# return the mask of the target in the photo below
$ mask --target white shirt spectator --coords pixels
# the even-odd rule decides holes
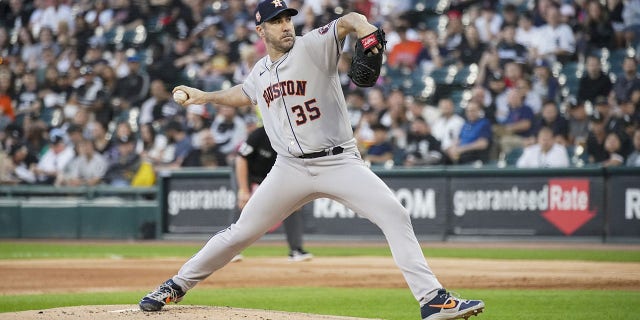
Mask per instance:
[[[433,123],[432,128],[432,135],[441,142],[441,149],[445,150],[452,146],[456,140],[459,136],[461,129],[464,124],[464,119],[457,114],[453,114],[452,116],[448,118],[440,117]]]
[[[521,44],[527,48],[529,48],[533,47],[538,36],[537,35],[538,30],[536,27],[532,27],[528,30],[518,27],[516,31],[515,39],[517,43]]]
[[[575,52],[576,41],[573,32],[569,26],[565,24],[561,24],[554,28],[548,24],[539,28],[536,34],[536,39],[534,42],[534,46],[540,55],[546,55],[551,54],[560,49],[573,53]]]
[[[566,148],[559,144],[555,143],[548,152],[544,153],[540,144],[536,144],[525,148],[523,152],[515,165],[520,168],[541,168],[564,167],[569,167],[569,160]]]
[[[478,31],[481,42],[486,43],[490,42],[500,31],[503,21],[502,17],[498,14],[493,13],[491,20],[487,20],[485,15],[479,16],[475,21],[475,25]]]
[[[44,154],[38,163],[37,166],[38,169],[48,172],[54,172],[62,173],[69,162],[74,158],[75,154],[73,147],[68,146],[61,152],[56,154],[51,148]],[[43,181],[47,178],[41,175],[39,176],[39,180]]]

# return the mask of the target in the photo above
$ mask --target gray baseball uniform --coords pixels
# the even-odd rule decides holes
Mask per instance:
[[[408,212],[395,197],[391,190],[366,166],[357,150],[337,72],[337,65],[343,43],[337,38],[337,20],[297,38],[291,50],[274,62],[267,56],[258,61],[243,85],[243,90],[253,103],[259,106],[267,133],[278,156],[275,164],[268,176],[250,199],[236,223],[213,236],[203,248],[187,262],[172,279],[186,291],[228,263],[234,255],[258,239],[272,226],[306,203],[317,198],[326,197],[340,202],[374,223],[382,230],[390,246],[394,259],[417,300],[434,290],[442,287],[428,266],[413,230]]]

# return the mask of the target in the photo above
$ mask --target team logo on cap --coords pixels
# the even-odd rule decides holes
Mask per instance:
[[[256,12],[255,17],[256,21],[259,21],[257,22],[261,21],[261,16],[259,12]]]
[[[275,6],[273,7],[281,7],[282,5],[282,1],[280,0],[275,0],[273,2],[272,0],[272,4]]]

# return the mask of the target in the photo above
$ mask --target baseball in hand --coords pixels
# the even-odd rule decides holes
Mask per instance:
[[[185,91],[181,90],[178,90],[173,93],[173,100],[180,104],[184,104],[184,103],[189,97],[187,93]]]

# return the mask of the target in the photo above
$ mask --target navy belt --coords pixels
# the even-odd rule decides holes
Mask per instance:
[[[322,157],[330,155],[334,155],[341,154],[344,150],[344,148],[338,146],[328,150],[327,150],[311,153],[307,153],[300,156],[298,158],[306,159],[310,159]]]

